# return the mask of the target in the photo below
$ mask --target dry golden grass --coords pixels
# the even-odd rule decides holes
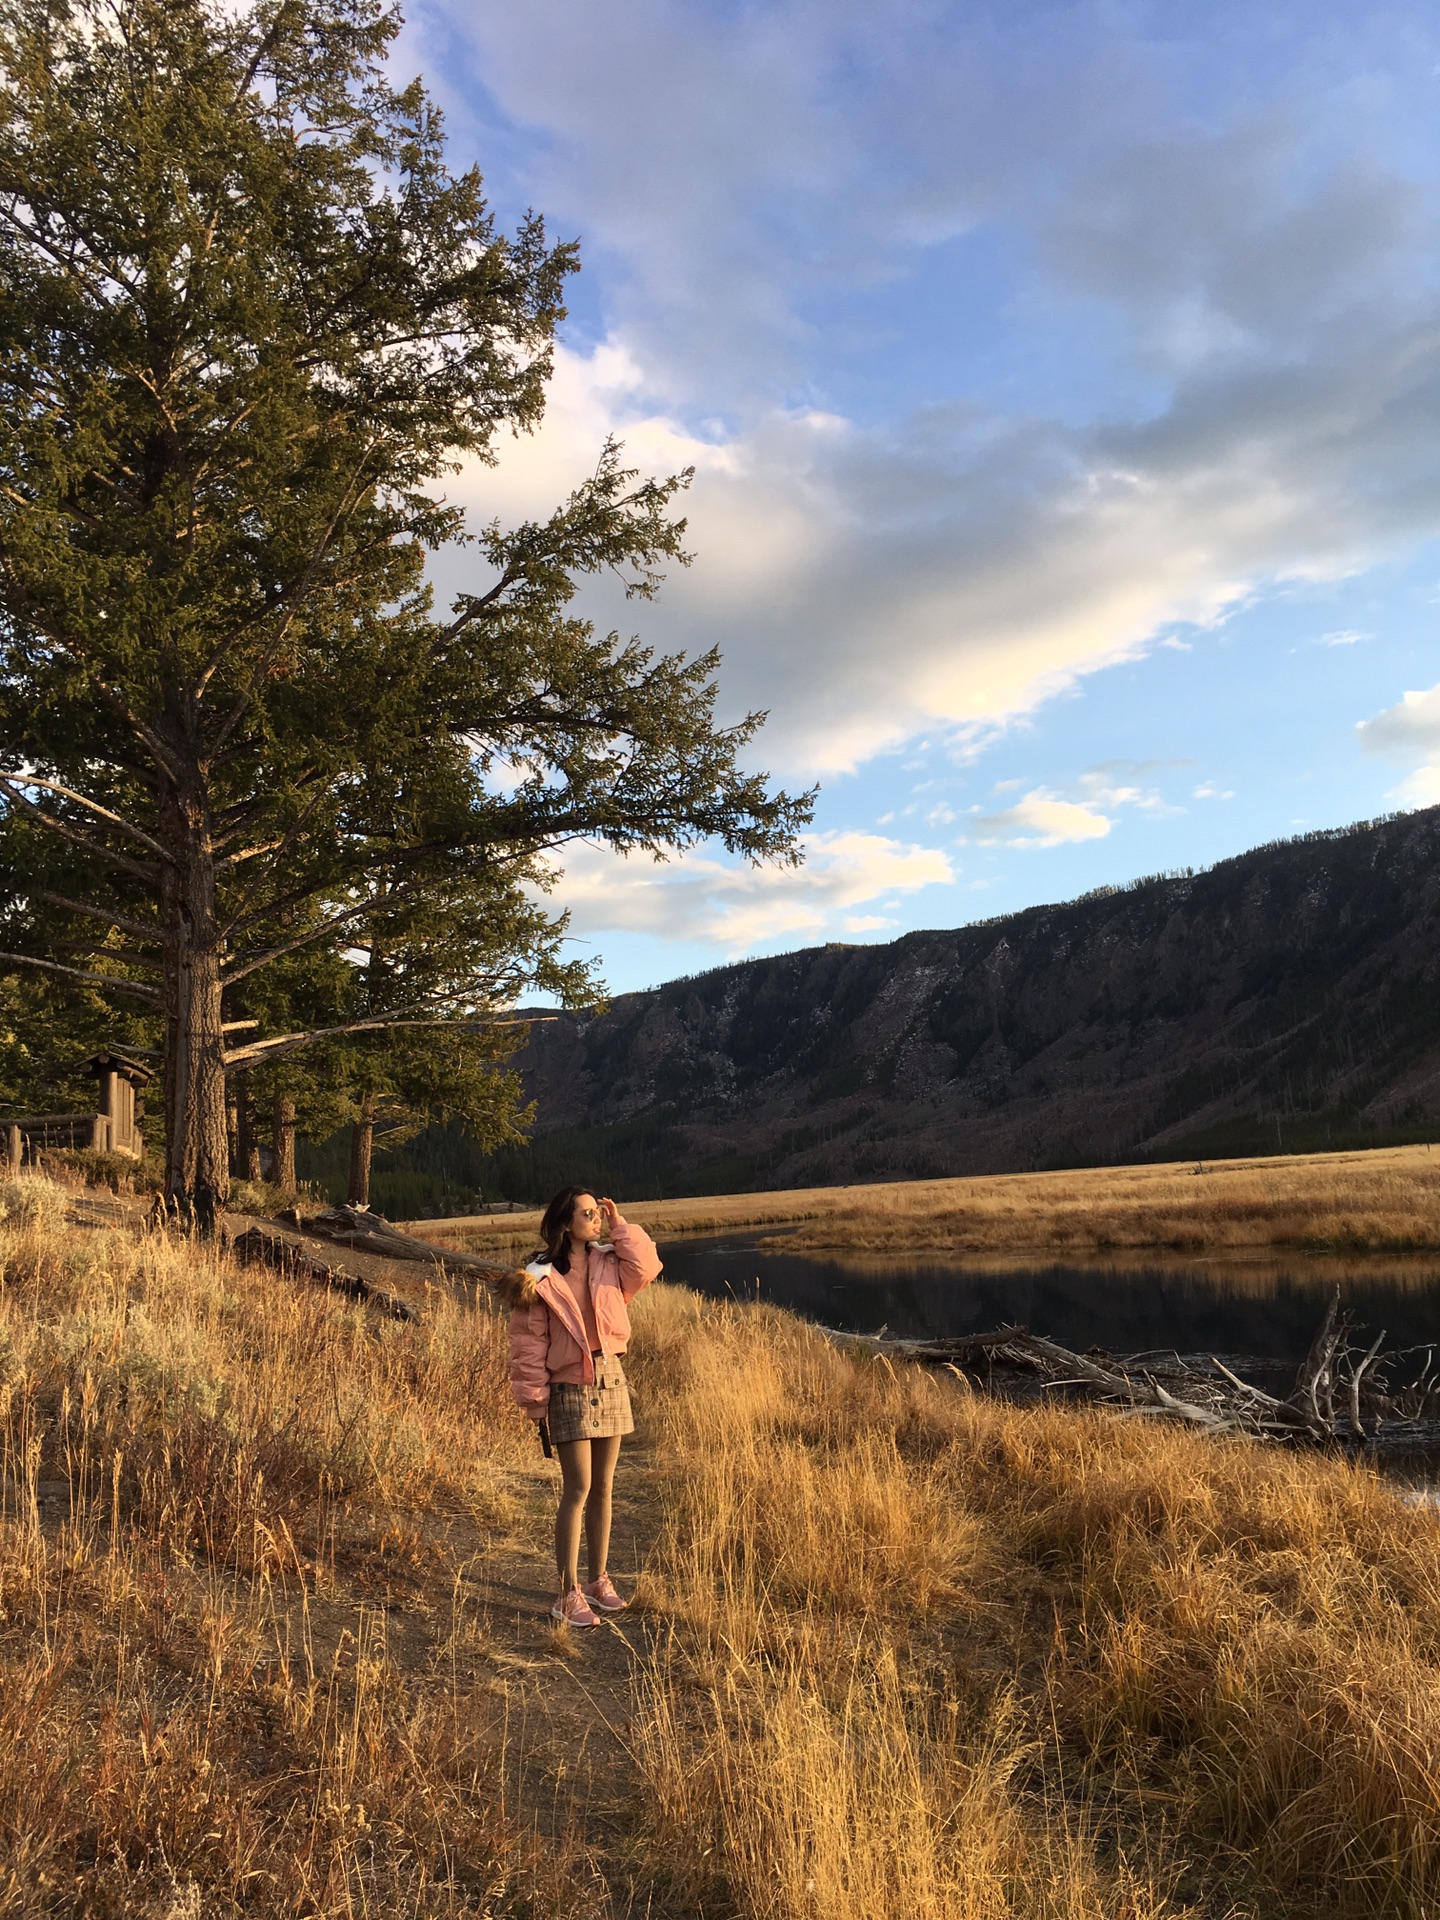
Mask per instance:
[[[507,1510],[497,1482],[532,1439],[506,1406],[502,1328],[437,1300],[423,1326],[374,1321],[330,1297],[241,1271],[190,1243],[60,1231],[63,1199],[41,1180],[0,1183],[0,1916],[386,1915],[600,1913],[583,1875],[504,1811],[504,1706],[453,1655],[467,1635],[445,1568],[433,1567],[434,1592],[403,1578],[405,1601],[429,1614],[432,1671],[415,1673],[391,1649],[395,1571],[415,1575],[416,1513],[447,1501],[496,1526]]]
[[[0,1190],[0,1916],[478,1916],[522,1920],[646,1913],[659,1920],[1296,1920],[1424,1920],[1440,1911],[1440,1524],[1364,1468],[1072,1410],[1011,1408],[968,1393],[957,1380],[844,1352],[792,1316],[655,1287],[638,1302],[632,1372],[643,1423],[630,1480],[658,1476],[655,1540],[627,1631],[639,1655],[623,1741],[602,1727],[631,1786],[606,1828],[566,1830],[564,1754],[550,1776],[555,1817],[537,1833],[538,1803],[518,1800],[505,1701],[473,1656],[482,1642],[503,1663],[516,1615],[466,1613],[454,1567],[427,1555],[426,1515],[468,1515],[498,1552],[524,1543],[544,1565],[543,1520],[510,1490],[534,1473],[531,1437],[507,1403],[500,1323],[434,1295],[422,1325],[400,1325],[179,1243],[66,1231],[54,1189],[25,1181]],[[549,1667],[554,1711],[589,1698],[602,1635]]]
[[[844,1190],[824,1215],[804,1222],[783,1242],[787,1248],[890,1252],[923,1249],[960,1253],[1043,1250],[1085,1253],[1156,1249],[1217,1252],[1259,1248],[1396,1252],[1440,1249],[1440,1154],[1414,1146],[1362,1152],[1207,1162],[1199,1173],[1193,1163],[986,1177]]]
[[[640,1718],[642,1760],[654,1791],[652,1826],[680,1909],[792,1919],[902,1912],[933,1920],[994,1916],[1381,1915],[1420,1920],[1440,1907],[1440,1523],[1364,1468],[1075,1411],[1015,1409],[966,1393],[956,1381],[843,1354],[801,1323],[768,1309],[675,1302],[660,1294],[635,1371],[657,1405],[662,1456],[674,1462],[668,1513],[651,1569],[652,1602],[674,1627],[657,1652]]]
[[[1391,1252],[1440,1250],[1440,1153],[1414,1146],[1354,1152],[1207,1162],[1199,1175],[1193,1162],[819,1188],[627,1204],[624,1213],[659,1237],[784,1226],[788,1231],[773,1243],[788,1250],[888,1254],[918,1251],[973,1254],[1045,1251],[1105,1254],[1152,1249],[1222,1251],[1267,1248]],[[463,1249],[513,1257],[534,1249],[539,1212],[418,1222],[412,1229]]]

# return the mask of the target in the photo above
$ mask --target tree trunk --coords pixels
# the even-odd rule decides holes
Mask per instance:
[[[352,1128],[348,1205],[367,1210],[369,1201],[375,1110],[375,1095],[368,1091],[362,1097],[359,1116]]]
[[[237,1155],[240,1177],[251,1183],[259,1183],[262,1179],[260,1144],[257,1131],[255,1106],[247,1075],[240,1075],[235,1100],[237,1119]]]
[[[161,893],[164,1004],[166,1020],[164,1087],[166,1122],[166,1193],[175,1200],[180,1217],[208,1232],[229,1194],[229,1156],[222,1020],[221,947],[217,915],[214,858],[208,816],[198,775],[187,794],[167,788],[160,808],[162,836],[170,857],[164,866]]]
[[[276,1098],[274,1109],[272,1182],[286,1194],[294,1193],[297,1189],[295,1161],[295,1103],[292,1097],[282,1095]]]

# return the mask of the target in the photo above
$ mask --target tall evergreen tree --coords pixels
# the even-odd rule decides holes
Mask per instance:
[[[660,852],[712,834],[745,858],[790,857],[808,808],[738,766],[761,716],[724,729],[714,721],[714,659],[660,658],[576,618],[570,604],[582,575],[613,569],[644,599],[666,560],[684,559],[673,502],[686,477],[642,483],[607,446],[592,478],[547,520],[470,535],[439,489],[462,459],[492,459],[496,434],[537,423],[573,247],[552,245],[534,217],[508,238],[497,231],[476,173],[447,170],[439,117],[420,85],[392,88],[383,66],[399,17],[369,0],[0,0],[0,869],[7,878],[10,961],[112,979],[162,1018],[168,1188],[183,1199],[222,1197],[228,1182],[224,1074],[293,1052],[314,1034],[263,1032],[242,1002],[257,971],[309,946],[341,954],[381,901],[413,910],[463,884],[494,919],[491,961],[470,976],[331,1024],[363,1032],[448,1016],[481,1022],[512,997],[517,977],[574,992],[556,954],[560,931],[526,892],[553,850],[576,836]],[[476,586],[440,613],[423,586],[427,554],[470,537]],[[68,953],[56,962],[47,931],[60,917]]]

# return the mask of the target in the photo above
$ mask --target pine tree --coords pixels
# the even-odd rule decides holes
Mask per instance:
[[[551,244],[535,217],[508,238],[497,231],[477,174],[448,171],[439,116],[418,83],[394,89],[382,67],[399,18],[368,0],[3,0],[0,30],[0,868],[8,882],[9,960],[128,996],[162,1023],[168,1191],[204,1207],[228,1187],[225,1078],[313,1043],[317,1030],[268,1032],[245,1007],[261,970],[307,948],[343,957],[356,928],[466,888],[490,918],[489,959],[468,977],[331,1023],[341,1034],[459,1018],[475,1030],[513,1000],[517,979],[575,992],[557,951],[563,928],[531,903],[554,850],[577,836],[658,853],[709,835],[746,858],[791,858],[808,808],[737,764],[762,716],[723,729],[714,720],[714,659],[660,658],[573,615],[578,580],[608,569],[647,599],[666,560],[684,560],[674,501],[687,476],[642,482],[607,445],[591,478],[547,520],[470,535],[442,492],[445,474],[539,420],[573,247]],[[437,612],[423,583],[428,554],[469,537],[475,589]]]

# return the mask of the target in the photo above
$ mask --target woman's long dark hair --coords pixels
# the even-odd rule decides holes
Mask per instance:
[[[550,1201],[543,1214],[540,1229],[544,1246],[536,1257],[546,1259],[561,1273],[568,1273],[569,1261],[569,1246],[568,1231],[576,1203],[580,1197],[593,1191],[589,1186],[571,1185],[560,1190]]]

